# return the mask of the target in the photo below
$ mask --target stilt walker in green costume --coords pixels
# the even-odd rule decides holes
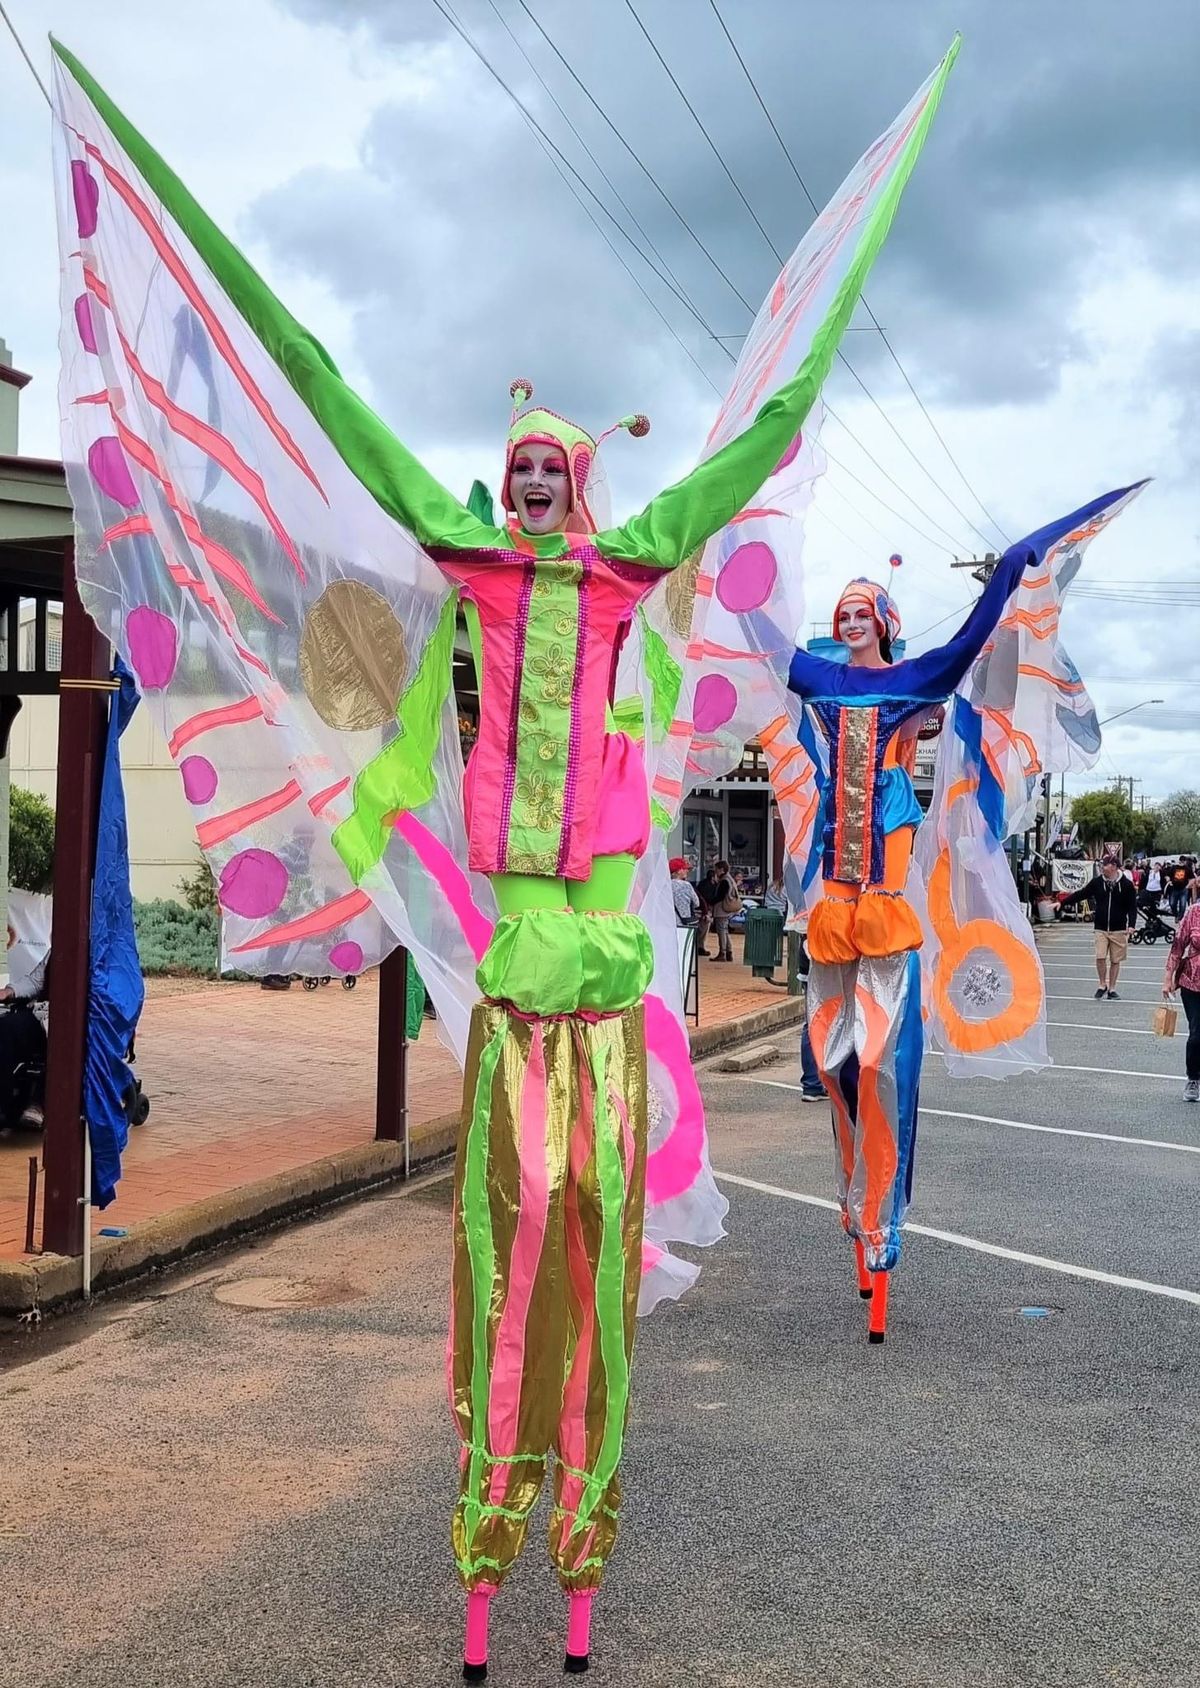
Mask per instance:
[[[80,530],[80,587],[87,607],[123,651],[166,728],[223,903],[225,952],[244,968],[284,951],[289,970],[359,972],[400,940],[412,949],[466,1077],[456,1177],[450,1387],[462,1458],[452,1543],[469,1604],[464,1675],[486,1675],[488,1608],[521,1548],[550,1452],[556,1456],[549,1550],[569,1602],[566,1669],[587,1668],[591,1603],[615,1540],[638,1286],[662,1267],[665,1239],[687,1237],[704,1200],[719,1214],[685,1039],[651,985],[656,950],[630,895],[679,785],[655,773],[653,814],[645,751],[690,733],[688,675],[648,634],[638,608],[678,564],[702,584],[728,529],[779,511],[746,507],[785,470],[933,118],[953,52],[858,166],[785,268],[757,320],[699,467],[620,526],[595,509],[598,440],[532,401],[531,384],[517,381],[503,485],[504,525],[445,490],[345,384],[335,368],[78,62],[57,46],[55,108],[63,282],[63,450]],[[480,688],[480,734],[463,777],[449,688],[457,603],[472,630]],[[617,726],[616,676],[628,640],[654,675],[648,745]],[[648,1058],[667,1075],[689,1121],[648,1145]],[[302,886],[288,876],[286,841],[316,822]],[[642,1247],[646,1210],[672,1216]],[[717,588],[740,574],[736,551]]]

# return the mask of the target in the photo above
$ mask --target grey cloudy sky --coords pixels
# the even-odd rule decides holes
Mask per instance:
[[[707,325],[707,330],[611,235],[696,361],[690,361],[562,184],[513,105],[428,0],[212,0],[185,10],[140,0],[9,0],[9,9],[41,64],[47,23],[77,52],[403,437],[460,491],[476,473],[495,478],[511,377],[529,375],[545,401],[598,427],[637,407],[655,422],[647,442],[615,441],[608,466],[619,512],[692,463],[731,365],[707,332],[736,337],[776,274],[777,262],[622,0],[528,0],[531,10],[679,212],[678,219],[581,93],[517,0],[456,0],[452,10],[622,222],[627,221],[580,145],[590,146]],[[1091,553],[1085,577],[1110,593],[1069,607],[1066,640],[1105,715],[1152,696],[1168,701],[1111,728],[1092,785],[1118,772],[1140,778],[1147,797],[1200,781],[1196,712],[1200,610],[1197,584],[1197,573],[1200,341],[1193,304],[1200,276],[1200,8],[1191,0],[1084,0],[1048,5],[1041,0],[862,0],[836,7],[803,0],[717,0],[806,184],[820,204],[929,71],[958,27],[966,39],[937,123],[868,291],[872,305],[975,490],[1013,537],[1110,487],[1151,473],[1156,483]],[[968,584],[949,561],[982,540],[910,456],[848,373],[836,372],[828,396],[877,464],[832,421],[824,438],[837,457],[809,520],[809,614],[820,621],[843,579],[904,553],[898,596],[913,635],[965,604]],[[0,36],[0,203],[21,240],[0,246],[0,331],[36,382],[26,395],[23,449],[55,453],[55,267],[45,111],[23,65]],[[776,248],[788,252],[813,215],[707,0],[633,0]],[[970,520],[991,531],[870,327],[847,337],[846,351],[909,446]]]

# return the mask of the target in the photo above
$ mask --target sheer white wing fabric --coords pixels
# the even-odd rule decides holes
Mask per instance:
[[[461,1059],[475,960],[458,917],[409,844],[396,836],[370,886],[355,886],[330,837],[349,810],[352,781],[396,733],[395,706],[441,613],[448,587],[420,549],[355,479],[179,229],[165,213],[78,84],[59,65],[55,138],[62,270],[61,400],[65,465],[77,519],[77,572],[84,604],[130,664],[169,744],[220,892],[226,963],[254,972],[355,973],[376,963],[401,940],[411,948],[438,1007],[441,1026]],[[418,821],[457,863],[467,860],[459,799],[462,769],[451,694],[436,751],[436,789]],[[488,910],[487,882],[471,880],[468,895]]]
[[[992,637],[952,699],[941,744],[933,800],[915,843],[909,895],[921,914],[927,940],[921,953],[928,1042],[945,1055],[950,1073],[999,1077],[1048,1065],[1044,981],[1029,922],[1020,901],[1003,844],[1032,824],[1044,775],[1090,768],[1099,756],[1101,738],[1094,705],[1060,637],[1061,605],[1089,544],[1144,489],[1139,484],[1091,514],[1027,569]]]
[[[380,862],[355,884],[332,840],[360,775],[397,740],[396,704],[444,620],[448,588],[411,536],[384,512],[352,474],[72,77],[57,67],[56,169],[62,261],[61,397],[65,464],[77,518],[77,571],[84,604],[129,663],[169,744],[220,892],[226,964],[257,972],[356,973],[379,962],[401,940],[412,950],[438,1010],[438,1030],[462,1064],[479,957],[489,941],[496,910],[488,881],[469,872],[461,803],[463,770],[452,687],[431,740],[433,795],[399,820]],[[669,1241],[713,1242],[727,1205],[713,1182],[678,988],[672,899],[644,875],[637,895],[662,958],[647,1013],[654,1127],[648,1182],[646,1309],[685,1288],[699,1269],[668,1254]],[[654,857],[665,888],[660,835]]]
[[[818,443],[823,411],[818,403],[752,505],[684,565],[646,609],[646,639],[669,659],[655,668],[653,709],[648,722],[648,763],[658,822],[669,827],[689,789],[724,774],[740,760],[744,743],[760,738],[783,816],[791,864],[805,860],[817,809],[815,764],[798,743],[800,705],[786,690],[787,669],[804,613],[802,550],[804,517],[825,462]],[[791,255],[754,319],[702,456],[706,458],[740,433],[814,348],[866,228],[890,182],[892,165],[939,78],[935,70],[893,122],[858,161]],[[792,901],[799,902],[799,883],[792,883]]]

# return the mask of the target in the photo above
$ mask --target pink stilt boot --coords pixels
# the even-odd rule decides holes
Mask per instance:
[[[489,1611],[491,1599],[497,1591],[495,1586],[484,1584],[469,1592],[467,1598],[466,1635],[464,1649],[462,1673],[464,1681],[471,1683],[485,1682],[487,1676]]]
[[[591,1605],[597,1590],[592,1588],[573,1591],[568,1594],[569,1605],[568,1628],[564,1668],[564,1673],[575,1674],[586,1672],[589,1666]]]

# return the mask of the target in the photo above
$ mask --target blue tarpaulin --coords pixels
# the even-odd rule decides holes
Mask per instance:
[[[125,1058],[144,1002],[144,986],[134,930],[126,812],[118,743],[140,700],[133,677],[118,657],[113,673],[120,686],[112,695],[101,787],[91,916],[89,990],[83,1104],[92,1150],[92,1203],[102,1209],[115,1198],[128,1131],[124,1097],[133,1077]]]

